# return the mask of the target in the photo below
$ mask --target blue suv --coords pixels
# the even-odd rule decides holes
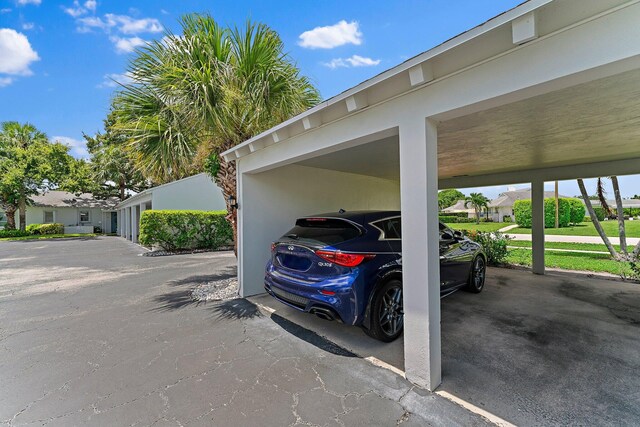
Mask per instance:
[[[265,270],[265,290],[277,300],[298,310],[314,314],[326,320],[337,320],[346,324],[362,326],[366,333],[379,340],[389,343],[401,335],[403,328],[401,220],[399,211],[367,211],[341,212],[315,215],[298,219],[294,227],[271,245],[271,257]],[[440,235],[441,297],[462,288],[477,293],[483,289],[486,269],[486,257],[480,245],[440,223]]]

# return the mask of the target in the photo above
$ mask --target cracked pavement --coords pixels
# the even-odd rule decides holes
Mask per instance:
[[[264,315],[253,305],[242,298],[221,303],[194,303],[188,294],[196,282],[228,278],[235,274],[235,257],[229,253],[210,253],[162,257],[140,257],[141,248],[113,236],[85,240],[0,243],[0,425],[129,425],[133,426],[192,425],[292,426],[297,425],[373,426],[485,425],[487,421],[438,396],[412,387],[407,381],[389,371],[378,368],[282,318]]]

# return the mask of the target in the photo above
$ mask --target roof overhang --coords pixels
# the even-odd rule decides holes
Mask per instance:
[[[578,25],[581,21],[617,7],[623,7],[622,2],[613,0],[582,0],[580,10],[571,9],[567,3],[550,0],[530,0],[488,21],[396,66],[256,136],[222,153],[225,160],[232,161],[304,133],[348,117],[384,101],[404,95],[481,63],[497,57],[569,26]],[[503,37],[508,30],[510,37]]]

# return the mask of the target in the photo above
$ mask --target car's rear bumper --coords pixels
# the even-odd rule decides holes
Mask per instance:
[[[316,309],[328,309],[334,314],[335,319],[347,324],[353,325],[361,321],[357,308],[357,298],[354,286],[358,280],[358,270],[354,269],[351,273],[339,276],[335,276],[319,282],[309,282],[289,274],[285,271],[276,270],[270,261],[266,268],[264,283],[265,290],[273,297],[280,302],[300,311],[307,312],[312,312]],[[321,291],[335,292],[335,295],[324,295]]]

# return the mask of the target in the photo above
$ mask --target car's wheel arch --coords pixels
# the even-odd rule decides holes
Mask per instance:
[[[369,330],[371,326],[371,320],[370,316],[371,312],[371,305],[374,298],[379,289],[386,283],[390,280],[395,279],[402,280],[402,270],[398,268],[387,271],[380,275],[374,286],[369,294],[367,303],[361,326]]]

